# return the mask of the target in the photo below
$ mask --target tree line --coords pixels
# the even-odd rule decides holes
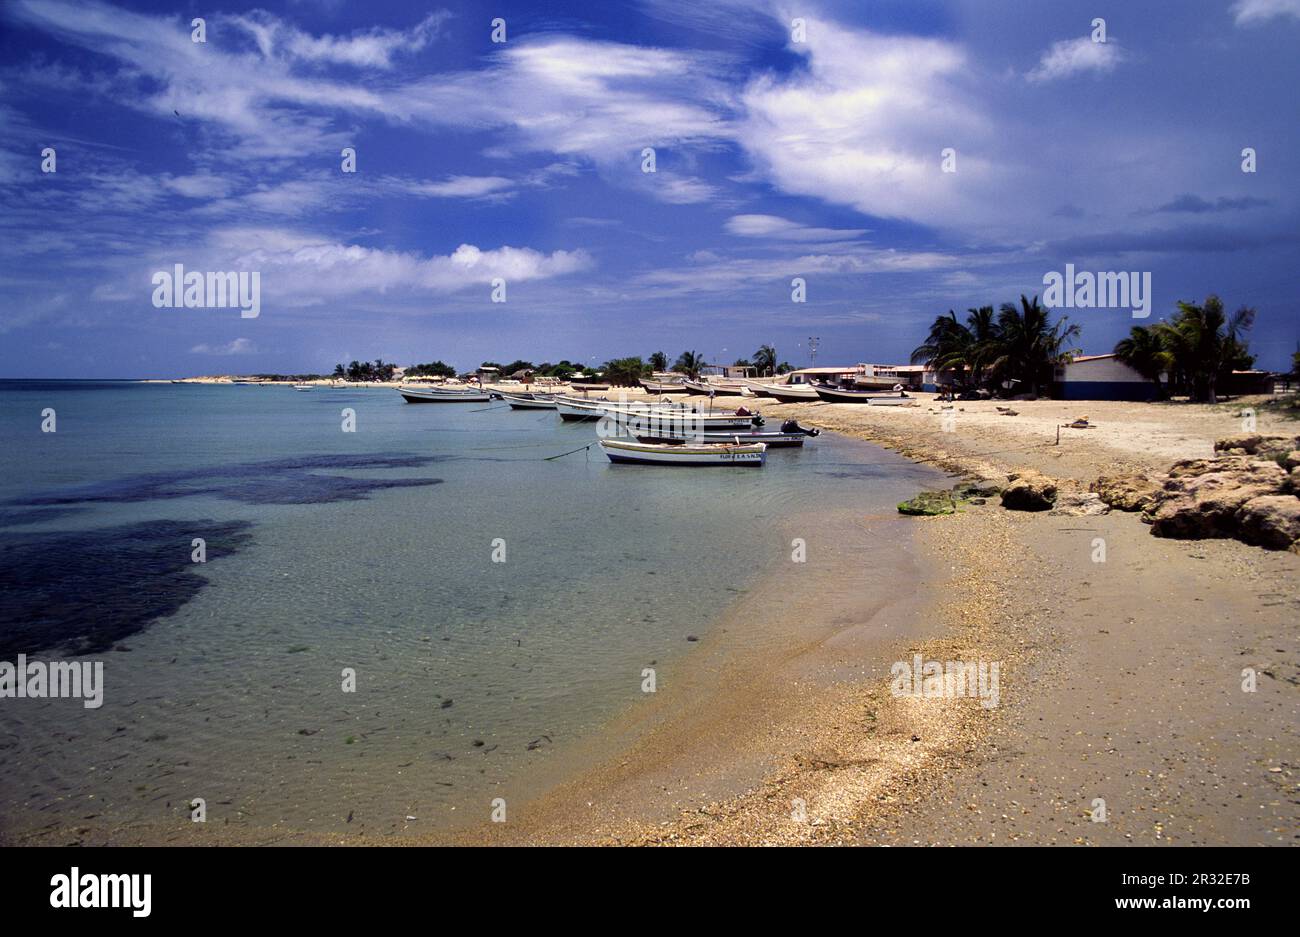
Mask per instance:
[[[924,342],[911,353],[912,364],[923,364],[935,372],[951,372],[954,385],[974,389],[1008,390],[1036,394],[1054,380],[1055,370],[1081,352],[1072,346],[1082,332],[1064,316],[1054,322],[1036,295],[1031,300],[1022,295],[1019,304],[1003,303],[996,312],[992,305],[969,309],[963,322],[953,310],[935,319]],[[1226,374],[1254,366],[1245,338],[1256,316],[1254,308],[1242,307],[1228,316],[1219,297],[1212,295],[1201,305],[1181,301],[1169,321],[1135,327],[1113,349],[1116,358],[1161,388],[1160,393],[1186,393],[1193,401],[1215,403],[1217,386]],[[1161,375],[1168,375],[1168,383],[1161,383]]]

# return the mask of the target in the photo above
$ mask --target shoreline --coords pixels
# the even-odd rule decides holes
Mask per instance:
[[[890,581],[916,583],[903,605],[876,602],[858,581],[837,582],[835,622],[773,653],[744,655],[746,609],[765,601],[808,602],[807,608],[826,607],[822,594],[790,599],[786,576],[736,603],[688,657],[695,713],[640,713],[612,727],[626,743],[540,797],[510,807],[509,822],[388,838],[382,844],[891,844],[1023,843],[1081,844],[1277,844],[1296,841],[1296,752],[1300,750],[1300,652],[1293,624],[1300,609],[1300,557],[1227,540],[1156,539],[1138,519],[1119,512],[1088,518],[1020,512],[967,503],[951,516],[872,519],[909,526],[914,550]],[[1027,421],[999,417],[992,401],[964,404],[975,432],[940,434],[937,409],[782,405],[760,402],[771,423],[788,417],[884,446],[909,459],[984,479],[1030,466],[1082,485],[1105,473],[1165,469],[1174,458],[1209,455],[1214,437],[1233,431],[1237,404],[1203,407],[1087,403],[1102,431],[1062,432],[1060,445],[1044,439],[1047,428],[1084,407],[1063,401],[1016,402]],[[916,654],[927,660],[996,660],[1001,666],[1000,706],[987,710],[977,700],[898,697],[889,692],[889,667]],[[174,831],[164,841],[177,844],[364,843],[365,839],[273,829]],[[1110,426],[1132,407],[1140,414],[1186,420],[1124,436]],[[112,842],[160,842],[141,828],[117,830]],[[1258,692],[1246,697],[1239,686],[1245,666],[1260,672]],[[904,636],[883,626],[900,606],[912,626]],[[1292,429],[1295,424],[1261,413],[1260,432]],[[1106,539],[1111,559],[1102,567],[1091,559],[1096,536]],[[1089,814],[1096,799],[1105,800],[1110,818],[1095,824]]]
[[[1049,843],[1054,844],[1193,843],[1241,845],[1294,843],[1298,815],[1292,800],[1300,741],[1299,649],[1292,624],[1300,607],[1300,562],[1294,553],[1267,551],[1231,540],[1155,539],[1140,521],[1121,512],[1085,518],[1007,511],[991,505],[963,505],[958,514],[914,519],[923,560],[950,567],[950,577],[928,585],[921,607],[944,626],[942,635],[864,649],[877,667],[808,696],[793,694],[783,702],[783,734],[802,733],[802,742],[755,784],[688,806],[666,820],[645,815],[604,830],[573,830],[574,803],[610,782],[598,776],[569,789],[524,830],[486,830],[455,842],[676,845]],[[998,427],[982,438],[939,435],[917,411],[773,404],[763,401],[764,412],[862,438],[912,459],[980,479],[1028,468],[1071,474],[1067,482],[1081,487],[1107,473],[1163,470],[1174,460],[1212,455],[1214,436],[1231,433],[1240,403],[1165,412],[1202,426],[1200,436],[1176,424],[1115,448],[1112,434],[1045,440],[1042,424],[1074,417],[1081,404],[1055,401],[1016,403],[1023,411],[1046,410],[1037,425]],[[881,663],[919,653],[927,660],[996,660],[1002,664],[1002,705],[991,712],[972,700],[892,697]],[[848,627],[804,651],[811,667],[852,638]],[[1252,696],[1239,686],[1246,665],[1266,675]],[[1103,569],[1094,560],[1098,534],[1118,552]],[[1291,428],[1282,418],[1262,413],[1260,433]],[[1086,410],[1117,415],[1133,405],[1087,403]],[[988,401],[981,426],[998,419],[995,404]],[[1155,670],[1149,684],[1136,676],[1144,665]],[[1159,582],[1179,584],[1168,597]],[[1185,718],[1186,732],[1169,730]],[[1212,725],[1201,738],[1194,726]]]

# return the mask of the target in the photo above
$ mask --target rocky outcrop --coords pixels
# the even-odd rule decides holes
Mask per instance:
[[[1002,486],[993,480],[987,479],[962,481],[952,488],[952,497],[957,500],[967,500],[977,498],[987,498],[999,494],[1002,490]]]
[[[1300,436],[1265,435],[1253,433],[1246,433],[1223,438],[1216,441],[1214,447],[1216,453],[1221,452],[1228,455],[1251,455],[1259,458],[1276,459],[1285,457],[1290,451],[1300,448]]]
[[[1071,491],[1058,493],[1055,504],[1049,514],[1053,516],[1095,516],[1108,514],[1112,508],[1096,493],[1091,491]]]
[[[1285,550],[1300,541],[1300,498],[1293,495],[1267,495],[1254,498],[1246,502],[1238,509],[1235,519],[1238,526],[1237,537],[1247,543],[1256,544],[1270,549]]]
[[[1143,474],[1116,476],[1104,476],[1097,479],[1089,485],[1089,491],[1097,494],[1101,501],[1113,509],[1130,512],[1147,510],[1155,497],[1161,490],[1162,481]]]
[[[1050,510],[1057,499],[1057,481],[1034,470],[1022,470],[1008,476],[1010,483],[1001,493],[1002,507],[1013,510],[1036,511]]]
[[[898,504],[897,509],[902,514],[918,516],[931,516],[956,513],[956,506],[949,491],[922,492],[913,498]]]
[[[1235,537],[1275,549],[1286,549],[1296,538],[1281,543],[1289,527],[1286,518],[1290,516],[1284,501],[1300,502],[1294,495],[1285,492],[1290,476],[1277,462],[1260,460],[1247,455],[1229,455],[1216,459],[1183,460],[1172,466],[1162,489],[1153,497],[1144,518],[1149,521],[1156,536],[1179,538]],[[1230,447],[1236,449],[1259,448],[1261,444],[1247,440],[1249,444]],[[1260,498],[1263,502],[1250,510],[1245,506]]]

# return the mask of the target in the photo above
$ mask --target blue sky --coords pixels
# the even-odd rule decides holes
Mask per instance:
[[[1150,271],[1155,319],[1210,292],[1260,310],[1251,345],[1265,367],[1284,369],[1300,338],[1300,0],[1181,0],[1177,2],[827,2],[451,3],[116,4],[59,0],[9,0],[0,9],[0,194],[0,377],[136,377],[325,370],[354,358],[477,364],[485,359],[586,360],[692,349],[727,363],[771,342],[784,360],[806,364],[808,336],[820,337],[819,363],[904,361],[936,314],[1038,294],[1049,270]],[[191,271],[259,270],[262,314],[245,320],[237,310],[154,308],[151,275],[179,263]],[[1085,353],[1106,352],[1135,323],[1126,309],[1071,310]],[[807,302],[791,303],[791,278],[807,282]],[[356,148],[357,173],[343,173],[341,149]],[[192,18],[206,19],[206,43],[191,41]],[[56,150],[57,173],[41,172],[43,148]],[[1257,151],[1257,172],[1241,172],[1243,148]],[[506,280],[506,303],[492,303],[491,281]],[[506,43],[491,42],[493,18],[505,19]],[[655,149],[656,173],[642,172],[644,147]],[[956,150],[956,172],[941,171],[944,148]],[[1106,43],[1092,41],[1095,18],[1105,19]]]

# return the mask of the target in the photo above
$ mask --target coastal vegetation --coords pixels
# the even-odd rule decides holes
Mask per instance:
[[[385,382],[392,381],[396,366],[377,358],[374,362],[359,362],[354,360],[348,365],[337,364],[332,375],[335,379],[345,379],[352,382]]]
[[[951,372],[956,375],[955,382],[973,387],[993,386],[1014,387],[1017,391],[1037,394],[1040,388],[1051,382],[1055,368],[1078,351],[1067,346],[1080,335],[1080,328],[1063,317],[1053,323],[1036,295],[1030,300],[1022,294],[1019,305],[1004,302],[995,317],[992,305],[969,309],[964,324],[952,310],[934,320],[925,341],[912,352],[911,363],[925,365],[938,372]]]
[[[1219,383],[1234,370],[1248,370],[1253,366],[1254,356],[1250,355],[1244,336],[1252,326],[1256,313],[1253,308],[1243,306],[1230,315],[1226,314],[1221,299],[1211,294],[1202,305],[1179,301],[1178,309],[1169,321],[1132,328],[1129,336],[1114,347],[1116,357],[1144,376],[1159,383],[1159,374],[1167,372],[1171,389],[1182,390],[1193,402],[1216,403]]]
[[[953,310],[934,319],[925,341],[912,352],[911,361],[952,377],[950,383],[969,388],[984,388],[1036,395],[1053,380],[1054,368],[1071,360],[1080,350],[1070,347],[1080,338],[1081,328],[1062,317],[1054,322],[1037,297],[1021,296],[1019,304],[1003,303],[995,315],[992,305],[969,309],[963,321]],[[1217,392],[1234,370],[1249,370],[1255,363],[1244,338],[1255,320],[1255,309],[1243,306],[1229,316],[1218,296],[1210,295],[1201,305],[1182,301],[1168,321],[1136,326],[1112,348],[1117,359],[1157,386],[1159,394],[1184,394],[1193,402],[1217,403]]]
[[[412,365],[406,369],[405,374],[410,377],[420,376],[425,377],[440,377],[447,378],[454,377],[457,373],[455,368],[439,360],[428,363]]]

